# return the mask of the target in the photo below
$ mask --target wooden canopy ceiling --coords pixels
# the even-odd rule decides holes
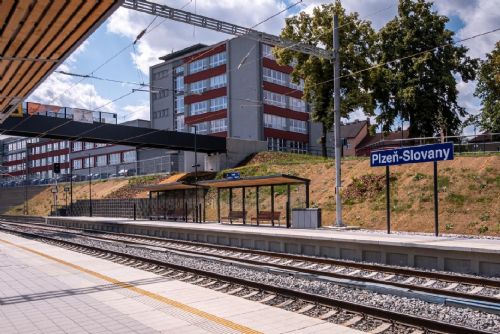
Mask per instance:
[[[26,97],[67,57],[117,8],[122,4],[123,0],[103,0],[97,1],[75,0],[0,0],[0,124],[4,121],[22,100]]]
[[[276,175],[260,176],[240,178],[241,179],[225,179],[204,181],[197,183],[200,185],[209,187],[220,188],[233,188],[250,187],[263,186],[280,185],[305,184],[311,181],[308,179],[285,174],[278,174]]]

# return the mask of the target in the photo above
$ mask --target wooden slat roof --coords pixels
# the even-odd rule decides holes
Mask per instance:
[[[198,183],[200,185],[217,188],[227,188],[250,187],[261,186],[302,184],[310,182],[310,180],[308,179],[285,174],[276,174],[278,175],[259,176],[242,178],[233,180],[226,179],[216,180],[203,181]]]
[[[163,191],[182,190],[189,189],[202,188],[202,186],[197,186],[194,184],[187,183],[181,182],[173,182],[171,183],[159,184],[140,187],[141,190],[145,191],[154,192]]]
[[[76,0],[2,0],[0,4],[0,123],[2,123],[21,101],[26,97],[94,31],[114,10],[120,6],[123,0],[102,0],[98,1]]]

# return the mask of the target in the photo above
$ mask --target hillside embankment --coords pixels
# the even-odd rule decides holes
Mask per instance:
[[[479,235],[500,235],[500,155],[484,155],[482,156],[457,156],[455,160],[439,162],[438,167],[440,232]],[[432,232],[434,224],[433,189],[433,175],[432,162],[391,167],[391,217],[393,231]],[[242,176],[251,176],[284,173],[311,179],[310,192],[311,206],[323,208],[323,225],[333,225],[335,215],[335,172],[333,160],[302,155],[268,152],[264,152],[257,155],[242,167],[231,169],[240,172]],[[359,226],[368,229],[385,230],[386,213],[385,198],[385,168],[370,168],[368,158],[354,158],[342,160],[343,206],[343,216],[346,224]],[[94,182],[92,186],[92,198],[147,197],[147,193],[134,191],[134,187],[140,184],[153,184],[165,180],[168,176],[161,175],[126,179],[118,179]],[[52,194],[48,188],[30,198],[30,214],[43,215],[48,213],[52,204]],[[291,207],[302,207],[304,203],[304,190],[302,186],[292,186]],[[213,221],[216,217],[216,191],[209,191],[207,198],[207,218]],[[286,187],[275,187],[276,210],[284,213],[286,198]],[[260,191],[260,209],[270,210],[270,187],[262,187]],[[246,193],[247,208],[250,217],[255,215],[255,189],[247,188]],[[74,188],[74,199],[88,199],[88,183],[77,183]],[[233,210],[241,210],[241,190],[235,190],[233,196]],[[223,190],[221,209],[224,217],[228,209],[228,192]],[[8,209],[8,214],[23,214],[23,204]]]

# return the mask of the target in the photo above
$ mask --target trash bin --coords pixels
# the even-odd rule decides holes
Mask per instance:
[[[297,229],[315,229],[321,227],[321,208],[292,208],[292,228]]]

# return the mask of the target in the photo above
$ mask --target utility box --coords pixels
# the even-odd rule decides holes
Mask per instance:
[[[315,229],[321,227],[321,208],[293,208],[292,211],[292,228],[297,229]]]

